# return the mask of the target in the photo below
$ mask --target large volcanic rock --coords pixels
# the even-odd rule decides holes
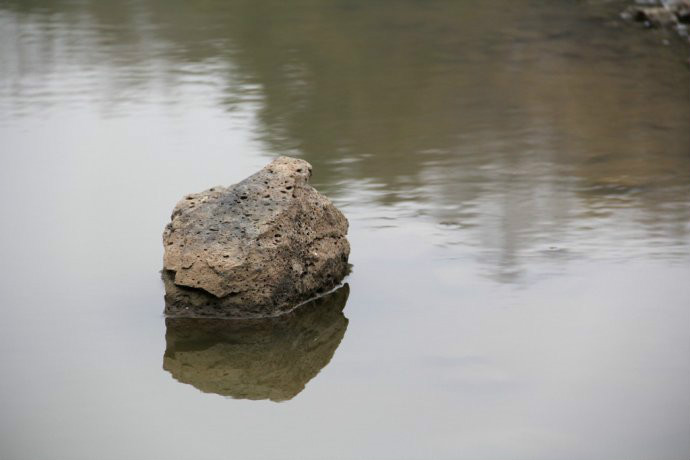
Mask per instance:
[[[166,313],[171,316],[217,316],[243,318],[275,316],[290,310],[300,303],[337,286],[348,271],[349,245],[346,238],[348,223],[343,214],[327,199],[307,183],[311,173],[311,166],[303,160],[280,157],[255,174],[237,184],[227,187],[214,187],[203,192],[187,196],[177,204],[163,234],[166,287]]]
[[[342,311],[348,298],[349,288],[347,284],[335,291],[303,305],[292,312],[277,318],[231,320],[211,318],[166,318],[166,348],[163,361],[163,369],[169,372],[179,382],[192,385],[203,392],[242,399],[284,401],[292,398],[303,390],[308,382],[313,378],[329,363],[345,333],[348,322]]]

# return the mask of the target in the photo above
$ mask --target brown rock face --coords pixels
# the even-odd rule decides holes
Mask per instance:
[[[173,316],[217,316],[243,318],[275,316],[290,310],[300,303],[335,287],[348,272],[349,245],[346,237],[348,222],[342,213],[328,200],[307,183],[311,173],[311,165],[302,160],[281,156],[255,174],[237,184],[227,187],[215,187],[203,192],[187,196],[177,204],[163,234],[166,287],[166,314]],[[199,289],[212,296],[197,295]]]
[[[310,302],[279,318],[233,320],[209,318],[166,318],[166,348],[163,360],[163,369],[169,372],[179,382],[192,385],[201,391],[241,399],[284,401],[291,399],[305,388],[306,384],[320,372],[331,360],[347,329],[348,321],[342,312],[348,298],[349,288],[346,284],[337,290]]]

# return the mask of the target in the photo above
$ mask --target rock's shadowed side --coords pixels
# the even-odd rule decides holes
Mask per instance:
[[[162,367],[180,382],[192,385],[201,391],[241,399],[284,401],[290,399],[303,390],[307,382],[316,376],[330,361],[345,333],[348,321],[342,312],[350,292],[347,284],[332,293],[307,303],[280,318],[237,320],[191,318],[166,318],[166,348]]]
[[[349,245],[346,238],[348,223],[343,214],[328,200],[307,183],[311,173],[311,166],[303,160],[280,157],[258,172],[238,184],[228,187],[215,187],[203,192],[187,196],[177,204],[163,234],[164,250],[164,269],[168,280],[166,290],[166,314],[173,316],[218,316],[244,318],[275,316],[290,310],[300,303],[337,286],[348,272]],[[191,289],[187,291],[174,289],[172,285]],[[206,298],[200,290],[212,295]]]

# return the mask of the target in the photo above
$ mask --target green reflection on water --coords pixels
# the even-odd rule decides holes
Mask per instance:
[[[50,72],[51,63],[69,61],[84,66],[111,66],[108,89],[103,104],[109,107],[148,96],[153,88],[164,87],[161,104],[173,104],[179,87],[213,87],[217,105],[230,113],[249,107],[255,117],[242,128],[252,130],[269,155],[286,154],[302,157],[315,165],[314,185],[340,203],[395,207],[398,217],[427,218],[440,225],[438,244],[448,248],[459,242],[483,249],[482,260],[491,265],[488,271],[498,280],[512,282],[547,247],[555,245],[581,257],[633,255],[676,259],[688,256],[688,221],[690,217],[690,89],[684,51],[678,43],[661,47],[654,35],[624,30],[614,21],[623,1],[589,3],[510,1],[349,1],[339,0],[166,2],[154,0],[131,2],[0,1],[4,8],[43,26],[23,30],[29,41],[14,37],[20,64],[9,65],[2,97],[41,108],[51,97],[17,92],[13,77]],[[382,207],[365,216],[377,226]],[[620,240],[626,241],[626,250],[618,251]]]

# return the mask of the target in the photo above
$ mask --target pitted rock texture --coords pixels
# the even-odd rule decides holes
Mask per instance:
[[[307,161],[286,157],[279,157],[257,173],[237,184],[227,187],[213,187],[203,192],[186,196],[176,206],[163,234],[165,277],[177,287],[193,289],[177,291],[166,285],[166,292],[173,291],[176,301],[166,303],[166,313],[171,316],[215,316],[245,318],[275,316],[290,310],[300,303],[336,287],[348,272],[349,245],[346,238],[348,223],[343,214],[325,197],[308,184],[312,169]],[[193,290],[201,290],[211,294],[211,298],[196,294]]]

